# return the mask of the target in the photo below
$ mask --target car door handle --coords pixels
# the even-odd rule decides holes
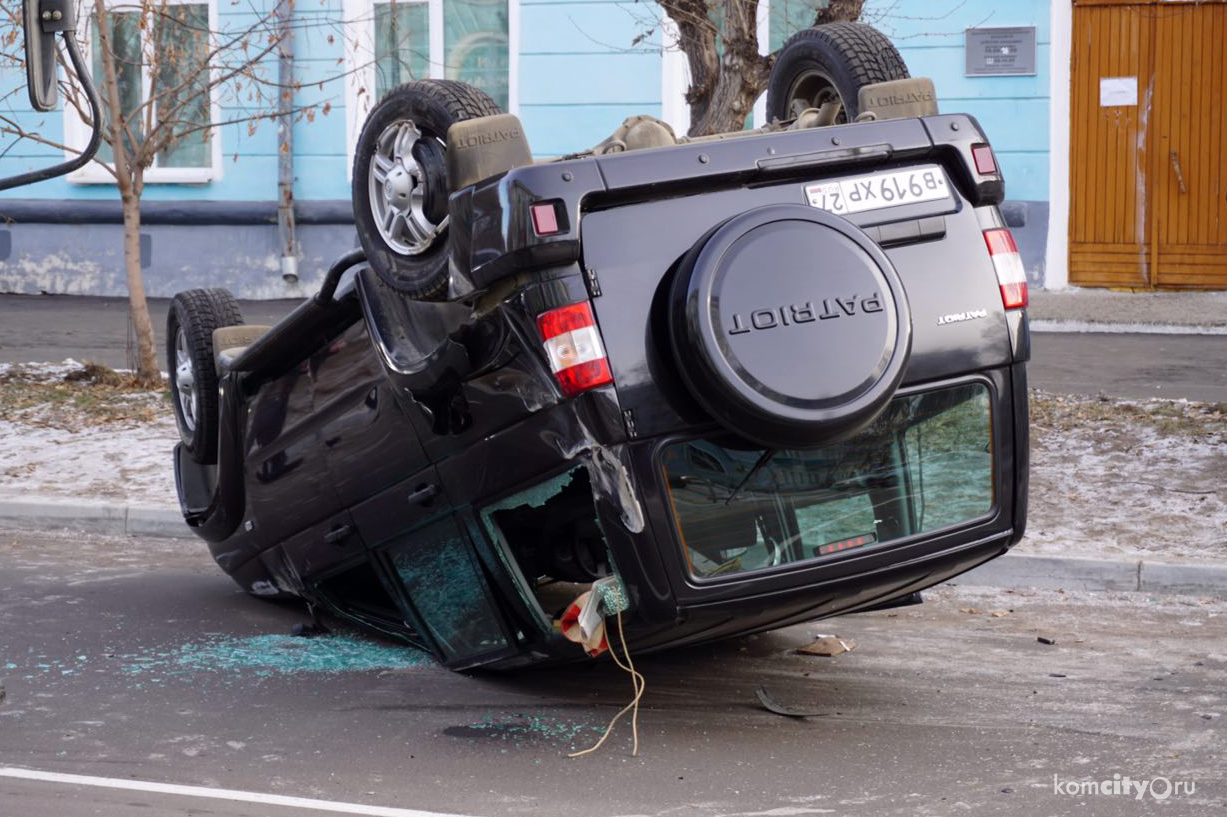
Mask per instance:
[[[407,501],[412,504],[416,504],[428,507],[439,492],[439,487],[435,484],[427,484],[419,486],[407,496]]]
[[[324,535],[325,542],[334,545],[339,545],[351,534],[352,529],[349,525],[343,524],[331,530]]]

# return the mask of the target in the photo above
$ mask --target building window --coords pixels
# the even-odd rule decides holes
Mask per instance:
[[[376,2],[373,7],[375,98],[380,98],[390,90],[406,82],[429,76],[429,8],[426,2]]]
[[[773,53],[779,50],[788,38],[800,30],[813,26],[819,12],[829,6],[829,0],[770,0],[769,13],[769,32],[768,53]]]
[[[106,12],[102,18],[114,50],[119,100],[125,118],[131,118],[134,139],[144,139],[141,129],[144,102],[154,95],[152,115],[162,128],[169,127],[176,138],[155,156],[153,163],[144,173],[147,182],[208,182],[220,176],[220,140],[217,130],[203,127],[217,120],[217,102],[208,91],[208,76],[199,69],[207,62],[216,16],[214,2],[168,0],[158,14],[146,14],[146,25],[141,24],[142,11],[127,0],[106,0]],[[87,29],[85,40],[93,75],[101,82],[104,75],[99,19],[94,13],[82,20]],[[67,142],[79,149],[88,141],[88,127],[70,106],[65,111]],[[113,176],[93,162],[70,176],[76,182],[114,182]],[[104,142],[97,155],[98,160],[110,164],[114,156],[113,147]],[[109,122],[109,108],[104,100],[104,122]],[[166,101],[159,105],[158,95]]]
[[[516,112],[516,53],[512,46],[518,35],[518,0],[345,0],[347,80],[346,87],[346,107],[349,157],[352,153],[367,113],[384,94],[403,83],[424,78],[456,79],[473,85],[487,92],[505,111]]]
[[[443,4],[444,50],[445,76],[471,84],[487,92],[505,111],[508,107],[509,74],[508,11],[506,0],[446,0]]]

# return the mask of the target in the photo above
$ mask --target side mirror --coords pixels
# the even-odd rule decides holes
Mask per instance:
[[[57,108],[56,36],[61,32],[70,31],[75,27],[75,18],[72,0],[23,0],[23,22],[27,81],[30,101],[33,108],[38,111],[51,111]]]
[[[71,69],[76,75],[89,106],[92,129],[89,141],[84,150],[75,157],[55,165],[0,178],[0,191],[6,190],[61,176],[83,167],[96,155],[102,140],[101,103],[84,58],[72,33],[75,26],[73,0],[23,0],[22,22],[25,44],[25,56],[28,88],[31,105],[36,110],[46,112],[57,108],[57,57],[55,37],[63,32],[64,47]]]

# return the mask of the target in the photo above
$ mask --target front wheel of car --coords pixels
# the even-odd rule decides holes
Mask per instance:
[[[826,103],[839,103],[841,111],[834,121],[838,124],[854,121],[859,113],[859,91],[863,86],[910,77],[907,66],[896,48],[886,36],[871,26],[863,23],[830,23],[798,31],[786,42],[777,57],[769,76],[766,108],[769,121],[786,121],[794,119],[807,109],[821,109]]]
[[[386,284],[410,298],[429,300],[445,295],[448,282],[448,252],[447,241],[449,189],[446,164],[446,134],[452,123],[502,113],[498,105],[481,89],[453,80],[422,80],[401,85],[384,96],[368,115],[357,144],[352,177],[352,202],[359,239],[371,267]]]
[[[218,328],[244,324],[238,303],[228,290],[216,288],[190,290],[177,294],[172,300],[168,314],[166,339],[171,401],[183,446],[193,461],[204,464],[216,463],[218,443],[218,379],[213,348],[213,331]]]

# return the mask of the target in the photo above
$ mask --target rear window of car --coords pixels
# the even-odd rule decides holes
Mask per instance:
[[[990,513],[994,505],[992,409],[988,386],[975,382],[895,398],[876,421],[848,441],[809,450],[765,450],[728,438],[691,440],[670,445],[663,450],[663,466],[690,573],[702,579],[760,570],[879,547],[896,540],[969,522]]]

